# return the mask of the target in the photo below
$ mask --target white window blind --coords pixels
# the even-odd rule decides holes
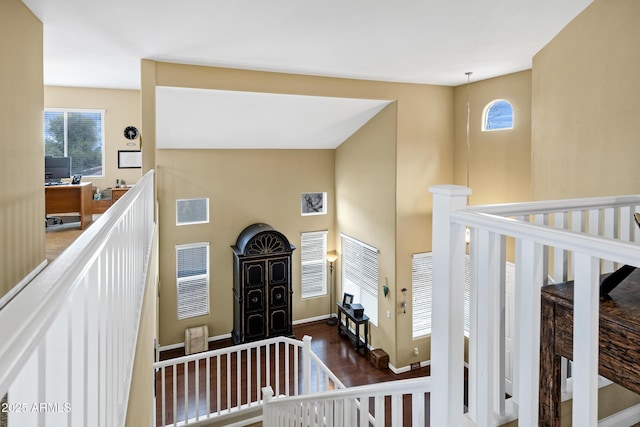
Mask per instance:
[[[309,232],[301,233],[301,298],[307,298],[326,295],[327,291],[327,264],[326,259],[327,235],[327,231],[320,231],[318,232]]]
[[[412,332],[413,338],[418,338],[431,334],[432,302],[432,291],[433,287],[432,272],[432,252],[427,253],[413,254],[412,265]],[[470,314],[469,310],[470,298],[469,269],[470,267],[468,254],[465,258],[465,277],[464,300],[464,331],[468,335],[470,324]]]
[[[342,235],[342,282],[343,292],[349,293],[354,295],[354,303],[360,303],[364,308],[365,314],[369,317],[372,324],[377,326],[378,314],[378,249],[343,234]]]
[[[412,265],[412,305],[413,339],[431,334],[432,287],[432,257],[431,253],[413,254]]]
[[[176,246],[177,274],[177,314],[178,320],[209,314],[209,243],[195,243],[197,244],[180,245]]]

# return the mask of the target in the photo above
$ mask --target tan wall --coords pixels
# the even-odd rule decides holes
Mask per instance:
[[[531,159],[531,71],[524,71],[470,84],[469,157],[469,185],[472,190],[469,204],[474,205],[531,201],[530,163]],[[466,186],[467,156],[466,123],[467,119],[467,85],[462,85],[455,88],[455,170],[454,183]],[[514,110],[514,128],[508,130],[482,131],[483,108],[496,99],[504,99],[510,102]]]
[[[136,348],[126,420],[126,426],[134,427],[143,426],[151,426],[153,422],[151,410],[143,410],[149,407],[154,408],[154,392],[151,386],[154,380],[154,372],[153,368],[154,358],[154,340],[157,336],[157,326],[156,322],[157,308],[158,250],[157,228],[152,245],[152,249],[140,319]]]
[[[158,150],[156,156],[161,245],[160,250],[160,344],[166,345],[184,342],[184,328],[207,324],[211,336],[227,335],[232,331],[233,279],[231,246],[235,244],[238,234],[248,225],[260,222],[269,224],[284,234],[297,249],[293,252],[293,319],[304,319],[328,314],[329,296],[301,300],[300,295],[300,232],[330,230],[334,227],[335,200],[334,193],[334,150]],[[175,244],[210,242],[210,315],[178,321],[176,303],[176,265]],[[175,199],[208,197],[210,201],[210,223],[176,227]],[[301,192],[328,192],[328,211],[326,215],[300,216]],[[332,238],[328,243],[333,249],[334,243]]]
[[[453,88],[422,85],[407,85],[401,87],[398,93],[398,131],[396,185],[396,220],[396,279],[390,297],[393,304],[391,311],[396,319],[396,358],[392,363],[397,367],[405,367],[413,363],[430,359],[430,338],[412,339],[412,277],[411,266],[413,254],[431,251],[431,236],[432,198],[428,188],[436,184],[451,183],[453,172]],[[403,299],[401,288],[407,288],[407,314],[403,313],[400,305]],[[418,348],[419,354],[414,356],[414,348]]]
[[[632,194],[640,192],[640,182],[635,177],[640,156],[640,128],[638,96],[640,89],[638,74],[640,67],[640,3],[636,0],[596,0],[533,58],[533,96],[532,171],[533,197],[537,200],[609,195]]]
[[[336,234],[338,253],[341,247],[339,232],[378,248],[378,326],[371,325],[371,344],[373,348],[381,347],[387,351],[391,360],[395,362],[395,312],[393,305],[395,300],[392,291],[384,298],[382,288],[385,277],[389,278],[390,289],[395,282],[395,259],[396,243],[395,234],[396,212],[395,206],[396,170],[396,127],[397,106],[394,102],[386,107],[340,146],[336,151],[336,187],[337,223]],[[341,265],[338,261],[337,299],[341,300],[343,294],[340,278]],[[385,316],[388,309],[392,315]]]
[[[116,179],[125,180],[127,184],[133,184],[142,177],[142,169],[118,169],[118,150],[140,150],[140,137],[134,140],[129,140],[124,137],[124,129],[128,126],[134,126],[140,129],[141,118],[140,105],[140,91],[132,90],[100,89],[46,86],[44,90],[44,108],[68,108],[105,110],[104,121],[105,144],[104,148],[105,162],[105,174],[103,178],[83,177],[82,182],[92,182],[93,186],[103,189],[115,186]],[[131,142],[135,145],[127,145]]]
[[[380,278],[380,295],[385,277],[389,276],[390,295],[386,301],[381,302],[380,320],[384,320],[383,331],[379,338],[377,329],[372,332],[372,342],[385,348],[390,354],[395,355],[395,347],[413,351],[414,343],[407,336],[409,313],[402,316],[402,323],[398,327],[399,289],[410,286],[410,255],[414,252],[430,250],[431,200],[427,189],[431,185],[451,182],[453,166],[452,135],[452,89],[434,86],[390,83],[261,72],[143,61],[142,78],[142,112],[146,147],[155,147],[155,141],[149,141],[155,129],[146,130],[155,123],[155,85],[307,95],[333,96],[397,101],[395,113],[397,163],[394,168],[401,171],[395,176],[376,175],[384,180],[384,189],[390,182],[395,181],[397,220],[394,225],[390,220],[389,230],[366,231],[372,236],[358,236],[367,243],[377,239],[376,234],[396,233],[396,251],[403,260],[385,261]],[[173,317],[165,321],[171,323],[173,332],[161,336],[161,343],[165,345],[181,342],[184,325],[177,325]],[[175,294],[175,275],[162,270],[161,277],[163,288],[170,287],[168,294]],[[161,246],[161,257],[175,264],[173,242]],[[356,193],[368,194],[372,188],[363,180]],[[304,306],[294,312],[298,319],[311,317],[314,313],[304,313]],[[176,162],[175,167],[183,173],[191,170],[192,165]],[[410,360],[404,356],[400,360],[390,357],[391,363],[398,366]],[[396,277],[394,264],[402,263],[402,273]],[[157,163],[160,167],[166,159],[159,150]],[[226,234],[234,239],[241,230],[234,230]],[[389,130],[376,119],[370,124]],[[334,237],[342,230],[335,228],[329,230]],[[425,350],[421,355],[421,361],[429,358]],[[320,304],[326,315],[329,304]],[[215,333],[228,333],[230,328],[220,331],[217,327]],[[163,182],[159,182],[159,191],[165,191]],[[228,185],[235,185],[233,180],[225,178]],[[165,174],[159,169],[158,180]],[[339,267],[335,274],[338,281],[340,273]],[[390,311],[390,320],[386,316],[386,310]],[[390,110],[379,114],[390,115]],[[395,337],[401,327],[401,336]],[[160,233],[165,238],[164,227]],[[342,179],[337,172],[336,180]],[[282,163],[283,169],[290,166]],[[166,220],[161,216],[161,225]],[[173,157],[179,152],[171,152]],[[375,157],[381,153],[371,153]]]
[[[2,0],[0,4],[0,85],[0,178],[4,186],[0,194],[0,298],[45,260],[44,241],[43,134],[43,25],[20,0]]]

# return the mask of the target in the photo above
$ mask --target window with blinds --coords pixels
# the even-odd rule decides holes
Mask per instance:
[[[327,246],[327,231],[320,231],[318,232],[309,232],[301,233],[301,298],[308,298],[326,295],[327,291],[327,264],[326,260]]]
[[[427,253],[413,254],[412,265],[412,334],[414,339],[426,336],[431,334],[432,302],[432,252]],[[469,306],[470,302],[469,256],[465,256],[465,278],[464,301],[464,329],[466,334],[468,334],[470,325]]]
[[[176,200],[176,225],[189,225],[207,223],[209,222],[209,198],[195,198],[193,199],[180,199]]]
[[[196,244],[176,245],[177,277],[177,316],[179,321],[180,320],[209,314],[209,243],[194,243]]]
[[[103,166],[104,162],[104,110],[89,110],[45,109],[44,114],[44,134],[45,156],[66,157],[71,157],[71,175],[78,174],[85,176],[99,177],[104,176]]]
[[[369,317],[372,324],[377,326],[378,314],[378,249],[350,237],[346,235],[342,234],[342,287],[344,292],[354,295],[354,303],[360,303],[364,308],[365,314]]]

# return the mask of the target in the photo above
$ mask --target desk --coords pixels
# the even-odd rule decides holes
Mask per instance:
[[[76,185],[57,185],[45,186],[45,215],[56,214],[73,213],[77,212],[80,216],[81,229],[85,229],[92,221],[92,210],[91,206],[92,198],[92,186],[91,182],[86,182]]]
[[[338,335],[342,335],[343,332],[353,341],[355,342],[355,348],[357,352],[363,346],[365,354],[368,350],[369,322],[369,317],[363,314],[363,317],[355,317],[352,309],[344,307],[342,303],[338,302],[337,304],[338,310],[338,319],[337,328]],[[351,333],[349,330],[349,320],[355,325],[355,334]],[[364,324],[364,341],[363,343],[360,337],[360,326]],[[343,313],[345,317],[344,325],[342,322],[342,317]]]
[[[640,269],[636,269],[610,293],[610,299],[600,299],[599,336],[599,374],[606,378],[619,384],[636,393],[640,393]],[[539,425],[550,426],[560,426],[561,383],[561,356],[572,360],[573,332],[573,281],[543,287],[541,301],[541,334],[539,408]]]

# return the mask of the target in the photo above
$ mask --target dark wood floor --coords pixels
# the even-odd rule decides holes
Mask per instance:
[[[337,326],[329,326],[323,321],[294,325],[294,334],[297,339],[301,339],[305,334],[312,337],[311,346],[313,351],[347,387],[430,375],[429,367],[416,369],[400,374],[395,374],[389,369],[378,369],[368,361],[368,353],[356,352],[352,342],[345,337],[337,335]],[[209,350],[232,346],[231,338],[210,343]],[[164,352],[160,355],[162,360],[181,356],[185,353],[183,349]],[[190,396],[189,412],[195,413],[195,398]],[[179,419],[184,419],[183,409],[178,408],[177,415]],[[173,417],[173,411],[171,407],[166,415],[169,422]],[[160,406],[157,410],[158,423],[162,419]],[[184,392],[179,385],[177,393],[180,397]],[[172,390],[167,390],[168,386],[164,386],[166,395],[172,394]],[[404,426],[411,426],[408,414]],[[161,392],[160,380],[157,384],[157,393]],[[232,403],[235,403],[235,391],[232,391]],[[428,420],[428,395],[426,399],[427,418]],[[195,371],[195,363],[187,369]],[[200,366],[200,373],[204,372],[205,366]],[[406,398],[407,406],[410,405],[410,399]],[[201,396],[204,394],[201,380]],[[182,372],[178,371],[177,376],[183,376]],[[205,398],[203,396],[199,401],[204,402]],[[226,372],[226,366],[220,372]],[[231,371],[235,376],[235,367]],[[278,375],[274,371],[273,376]],[[212,409],[215,404],[211,404]],[[246,395],[243,391],[242,396]]]

